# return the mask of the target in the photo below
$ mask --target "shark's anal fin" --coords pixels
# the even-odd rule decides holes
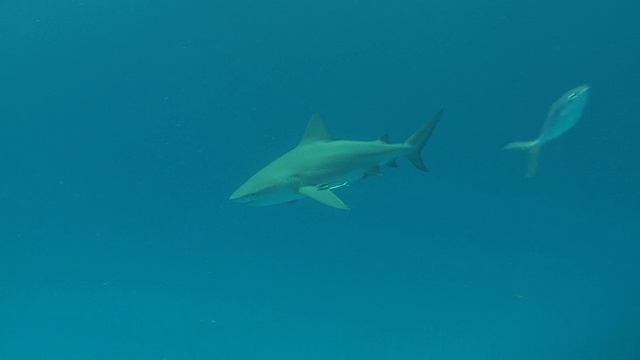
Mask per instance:
[[[344,210],[349,210],[351,209],[329,189],[321,190],[314,186],[305,186],[298,189],[299,193],[307,197],[315,200],[325,205]]]

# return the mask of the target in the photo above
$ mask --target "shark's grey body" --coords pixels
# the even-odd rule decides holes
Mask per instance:
[[[300,144],[295,148],[275,160],[256,173],[230,196],[231,200],[258,206],[264,206],[294,201],[305,197],[314,199],[326,205],[345,210],[349,208],[331,191],[334,189],[370,175],[380,175],[380,165],[395,167],[395,158],[405,155],[419,170],[427,170],[419,154],[442,116],[441,110],[432,119],[402,144],[390,144],[386,136],[374,141],[335,140],[327,133],[320,115],[314,115],[308,125]]]

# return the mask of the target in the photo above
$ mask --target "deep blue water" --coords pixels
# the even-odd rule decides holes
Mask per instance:
[[[393,1],[214,1],[141,0],[7,1],[0,9],[0,359],[640,359],[640,55],[640,5],[635,1]],[[338,211],[309,200],[292,205],[256,208],[227,201],[231,192],[262,166],[297,144],[310,115],[321,111],[330,131],[339,138],[370,140],[388,132],[392,140],[402,141],[442,107],[446,113],[424,153],[430,173],[417,172],[404,158],[396,169],[336,191],[353,211]],[[584,83],[591,85],[591,98],[579,125],[543,149],[537,176],[524,180],[526,154],[500,150],[508,142],[535,138],[550,106],[564,91]]]

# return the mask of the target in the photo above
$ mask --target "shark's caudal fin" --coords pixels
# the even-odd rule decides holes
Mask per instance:
[[[507,145],[502,149],[529,150],[529,158],[525,175],[525,177],[530,177],[535,175],[539,158],[541,145],[540,144],[540,140],[536,139],[537,140],[528,141],[512,142]]]
[[[404,143],[412,147],[412,152],[406,156],[419,170],[428,171],[428,170],[421,157],[421,152],[434,130],[442,115],[443,110],[440,110],[433,116],[431,120],[424,125],[406,140]]]

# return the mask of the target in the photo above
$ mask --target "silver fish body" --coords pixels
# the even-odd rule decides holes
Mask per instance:
[[[577,124],[581,117],[588,100],[590,87],[587,85],[583,85],[570,90],[564,94],[551,106],[539,137],[540,143],[545,143],[557,138]]]
[[[504,147],[504,149],[517,149],[529,151],[529,159],[525,176],[528,177],[535,175],[541,148],[544,144],[561,136],[578,123],[582,115],[588,100],[590,87],[587,85],[582,85],[565,92],[559,99],[554,102],[550,108],[538,138],[531,141],[525,141],[513,142]]]

